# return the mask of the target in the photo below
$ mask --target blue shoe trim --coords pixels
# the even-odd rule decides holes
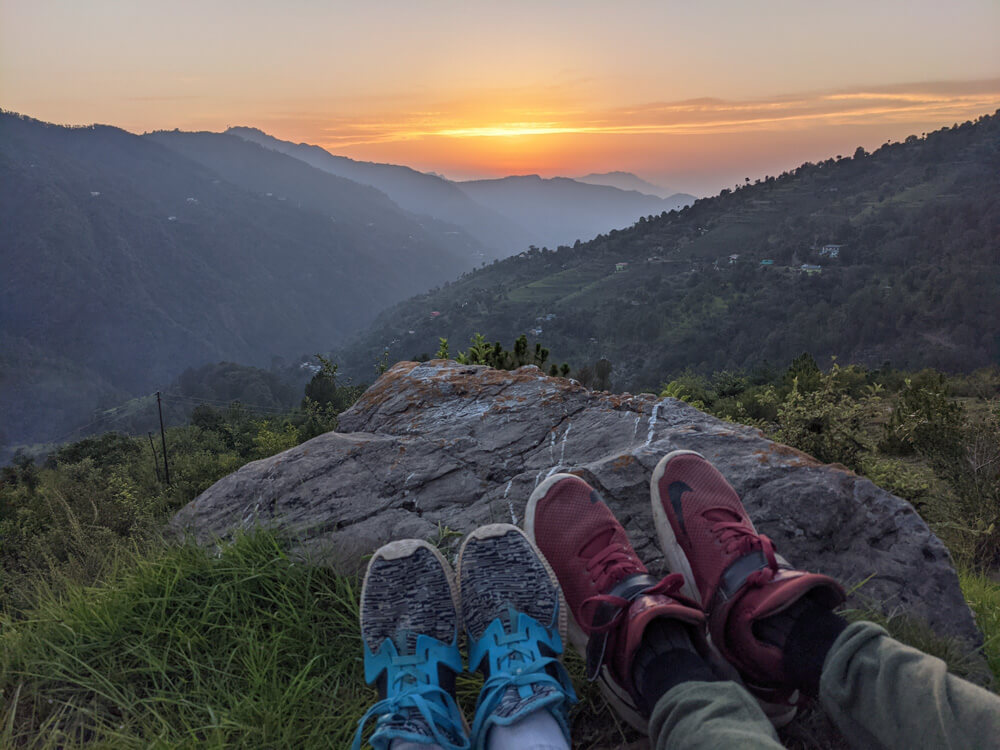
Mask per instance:
[[[445,750],[468,750],[469,745],[462,716],[452,696],[438,685],[440,665],[459,674],[464,670],[456,636],[449,645],[421,633],[416,638],[415,654],[400,656],[395,642],[388,638],[383,641],[376,655],[364,643],[364,667],[366,683],[372,684],[385,672],[386,697],[372,705],[359,721],[352,748],[359,750],[365,725],[373,717],[378,717],[375,731],[370,741],[374,750],[385,750],[393,740],[400,739],[439,745]],[[403,709],[415,709],[430,729],[433,737],[404,732],[390,725],[404,722],[407,716]],[[455,744],[452,738],[458,738],[462,744]]]
[[[481,690],[471,733],[473,748],[484,749],[490,727],[496,724],[509,725],[519,720],[527,714],[516,714],[507,718],[493,715],[508,687],[516,687],[522,699],[531,697],[535,685],[555,687],[556,691],[550,698],[531,703],[531,711],[546,709],[556,718],[569,744],[569,727],[566,712],[577,700],[570,677],[558,658],[542,655],[540,645],[544,644],[555,654],[562,654],[563,648],[560,636],[554,629],[545,627],[529,616],[510,608],[511,633],[505,631],[501,618],[493,619],[480,639],[470,646],[470,668],[480,668],[485,661],[490,675]],[[552,665],[556,668],[557,678],[545,670]]]

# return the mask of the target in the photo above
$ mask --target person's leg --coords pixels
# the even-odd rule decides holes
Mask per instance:
[[[705,673],[709,648],[704,635],[704,613],[676,595],[683,581],[677,574],[659,580],[650,575],[632,547],[626,533],[598,493],[576,475],[557,474],[543,481],[530,496],[525,515],[526,530],[555,572],[568,605],[570,640],[585,659],[588,679],[598,681],[605,696],[620,715],[639,731],[646,731],[653,703],[643,695],[642,686],[658,679],[665,663],[683,654]],[[660,619],[670,623],[678,638],[652,638]],[[637,681],[632,668],[638,667],[642,673]]]
[[[705,603],[714,643],[761,698],[773,700],[798,691],[818,699],[846,736],[860,746],[919,747],[1000,747],[1000,697],[948,674],[943,662],[890,639],[884,630],[870,623],[849,624],[831,611],[843,601],[843,590],[829,577],[792,570],[774,551],[770,540],[756,532],[735,492],[718,471],[700,455],[683,450],[666,456],[655,469],[651,484],[654,516],[660,541],[669,562],[684,570],[691,588]]]
[[[454,678],[464,667],[458,647],[459,615],[456,584],[450,567],[437,550],[425,541],[412,539],[389,543],[375,552],[368,566],[361,593],[360,618],[366,681],[377,686],[380,698],[360,720],[353,744],[355,750],[360,749],[365,725],[374,718],[377,724],[369,741],[374,750],[412,750],[413,745],[425,750],[467,750],[469,744],[464,721],[454,700]]]
[[[791,686],[817,699],[847,738],[857,746],[952,748],[1000,747],[1000,696],[947,673],[946,663],[892,639],[882,627],[864,622],[851,624],[804,597],[782,612],[758,624],[760,637],[773,641],[783,651],[782,668]]]
[[[719,748],[739,748],[743,750],[775,750],[782,748],[771,722],[761,708],[757,700],[740,685],[733,681],[710,682],[688,681],[679,684],[663,696],[654,708],[649,725],[649,731],[652,747],[656,750],[715,750]]]
[[[848,626],[830,649],[823,668],[819,691],[821,704],[844,734],[857,746],[949,748],[1000,748],[1000,696],[949,674],[944,662],[893,640],[879,625],[858,622]]]
[[[560,608],[559,585],[524,532],[510,524],[493,524],[476,529],[467,536],[459,553],[458,574],[464,625],[468,637],[470,670],[482,672],[486,680],[479,697],[472,732],[472,747],[494,750],[569,750],[570,742],[567,710],[577,700],[569,677],[558,658],[562,651],[561,625],[565,620]]]
[[[842,587],[830,577],[796,570],[775,552],[773,544],[766,536],[758,534],[735,491],[719,471],[702,456],[692,451],[674,451],[660,460],[651,478],[652,512],[658,538],[670,569],[681,572],[685,580],[684,592],[704,608],[713,645],[735,669],[778,727],[794,717],[795,691],[783,663],[783,648],[787,633],[799,619],[798,605],[810,604],[808,623],[820,622],[833,630],[821,632],[828,648],[846,623],[830,612],[846,599]]]
[[[645,705],[654,706],[649,723],[649,733],[653,747],[659,750],[733,747],[770,749],[780,748],[774,728],[756,700],[741,686],[734,681],[721,679],[696,651],[684,627],[670,620],[654,620],[645,631],[633,664],[633,679]]]
[[[487,750],[570,750],[570,745],[562,726],[548,711],[536,711],[511,725],[494,725],[489,731],[486,744]]]
[[[656,748],[712,747],[778,748],[773,728],[757,705],[742,687],[719,676],[709,662],[710,650],[704,635],[704,614],[676,592],[684,581],[676,574],[659,581],[650,576],[628,541],[627,535],[596,491],[575,475],[556,475],[542,483],[529,499],[525,526],[554,570],[564,591],[570,617],[570,634],[575,646],[586,657],[589,677],[600,679],[602,691],[619,714],[640,731],[649,731]]]

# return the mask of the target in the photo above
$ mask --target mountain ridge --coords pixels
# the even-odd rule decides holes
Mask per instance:
[[[611,172],[594,173],[572,178],[580,182],[617,187],[623,190],[632,190],[661,198],[667,198],[674,195],[685,195],[678,191],[674,191],[646,180],[631,172],[621,170],[609,171]],[[695,196],[691,196],[692,202]]]
[[[583,240],[601,233],[629,226],[641,217],[681,207],[686,202],[684,198],[674,201],[606,185],[587,184],[565,177],[543,178],[536,174],[491,179],[464,181],[457,184],[477,201],[493,206],[533,232],[539,239],[538,244],[550,247],[573,244],[577,240]]]
[[[525,332],[579,369],[605,356],[613,362],[616,389],[653,389],[688,368],[701,373],[783,365],[804,352],[878,367],[887,359],[898,367],[967,371],[1000,360],[1000,121],[996,114],[885,146],[870,154],[859,147],[853,157],[810,163],[743,187],[605,234],[574,247],[545,251],[537,248],[470,273],[449,287],[397,304],[337,354],[347,373],[387,348],[390,361],[436,352],[439,338],[448,338],[453,351],[464,347],[475,332],[507,342]]]
[[[0,337],[4,345],[0,368],[0,405],[6,442],[48,440],[90,420],[94,409],[165,384],[187,367],[221,359],[266,366],[271,355],[294,357],[329,345],[370,321],[384,305],[444,281],[473,264],[474,258],[445,249],[467,242],[427,222],[427,228],[375,190],[335,179],[294,159],[260,149],[294,173],[308,172],[312,187],[326,190],[358,215],[336,218],[234,183],[149,136],[139,136],[108,126],[66,128],[3,112],[0,119],[0,243],[5,272],[0,279]]]
[[[530,245],[530,238],[524,229],[502,216],[473,200],[453,182],[435,175],[424,173],[403,165],[361,161],[333,154],[316,145],[284,141],[253,127],[238,126],[228,128],[225,132],[293,157],[322,170],[380,190],[405,209],[415,213],[430,216],[455,224],[492,249],[492,257],[502,257]]]
[[[604,184],[590,184],[563,177],[544,179],[535,175],[530,196],[518,194],[528,184],[520,180],[533,176],[509,176],[492,180],[454,181],[399,165],[359,161],[333,154],[318,146],[280,140],[258,129],[240,126],[229,128],[227,132],[301,159],[316,167],[378,188],[406,209],[456,224],[488,246],[497,250],[495,257],[506,257],[532,245],[553,246],[591,237],[598,233],[628,226],[641,216],[679,207],[693,200],[693,196],[677,194],[666,199]]]

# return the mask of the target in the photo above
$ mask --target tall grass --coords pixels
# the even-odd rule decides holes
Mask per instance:
[[[46,748],[105,747],[111,748],[200,747],[340,748],[349,746],[359,717],[378,696],[364,682],[358,615],[359,580],[290,559],[275,536],[257,530],[236,539],[213,555],[193,545],[165,548],[155,556],[121,561],[106,585],[95,587],[64,585],[41,591],[37,607],[24,618],[0,622],[0,691],[4,707],[0,715],[0,747]],[[583,679],[582,659],[571,653],[567,660],[582,699],[573,716],[577,747],[612,747],[636,735],[617,720],[597,690]],[[459,681],[459,702],[471,718],[482,679],[466,675]]]
[[[19,619],[0,620],[0,747],[30,748],[348,747],[358,719],[377,696],[364,682],[361,641],[357,624],[359,580],[290,559],[274,535],[255,530],[212,553],[192,545],[164,548],[153,556],[120,558],[107,583],[98,587],[57,586],[41,591],[37,606]],[[575,748],[616,748],[637,739],[636,733],[617,720],[593,684],[584,681],[582,660],[571,651],[565,657],[581,700],[571,716]],[[963,574],[962,584],[987,637],[986,654],[995,675],[1000,655],[1000,586],[981,575]],[[955,670],[975,679],[982,677],[962,649],[899,617],[884,622],[895,636],[947,660]],[[824,722],[784,735],[794,747],[837,747],[837,735]],[[482,679],[472,675],[459,680],[459,703],[471,718]]]
[[[256,533],[241,537],[214,557],[193,546],[172,547],[152,559],[138,560],[103,587],[66,587],[62,594],[44,598],[26,620],[4,622],[0,642],[0,684],[5,704],[0,740],[3,747],[240,747],[344,747],[349,744],[358,710],[372,700],[363,678],[357,618],[357,582],[324,568],[297,564],[288,558],[272,535]]]
[[[983,654],[994,676],[996,686],[1000,686],[1000,584],[983,573],[959,569],[960,584],[964,595],[975,615],[976,622],[984,636]]]

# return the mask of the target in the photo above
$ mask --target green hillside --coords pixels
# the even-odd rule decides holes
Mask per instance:
[[[366,326],[382,308],[475,265],[476,243],[453,227],[405,213],[382,193],[231,136],[175,133],[141,137],[110,127],[65,128],[0,111],[0,446],[55,439],[93,420],[95,411],[157,389],[188,367],[223,360],[266,366],[273,356],[294,357],[320,349]]]
[[[568,247],[534,249],[463,276],[459,281],[394,306],[339,356],[349,372],[363,372],[387,347],[390,361],[436,351],[440,336],[463,346],[476,331],[506,340],[533,329],[552,350],[579,367],[606,356],[614,363],[614,388],[655,388],[669,373],[749,368],[788,360],[806,350],[824,362],[830,356],[875,366],[889,359],[897,366],[968,370],[1000,361],[1000,118],[994,115],[867,152],[863,150],[743,185],[684,209],[641,220],[635,226]]]

